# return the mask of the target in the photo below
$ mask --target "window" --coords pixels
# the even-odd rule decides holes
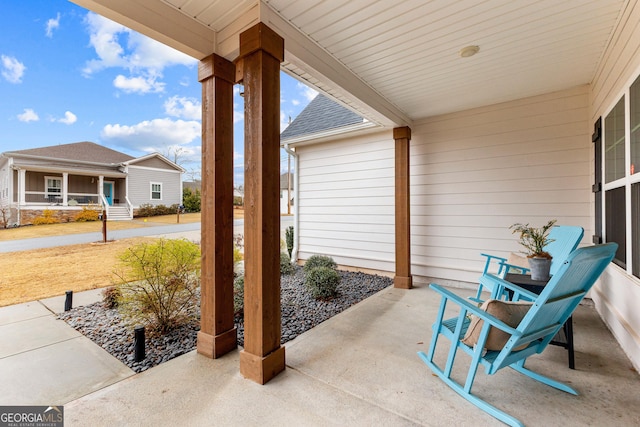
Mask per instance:
[[[62,177],[57,177],[45,176],[45,197],[49,198],[54,197],[61,197],[62,191]]]
[[[162,200],[162,184],[160,183],[151,183],[151,199],[154,200]]]
[[[616,242],[619,246],[614,259],[615,263],[635,276],[640,278],[640,85],[639,76],[628,88],[604,118],[603,125],[604,192],[603,203],[604,220],[602,225],[606,242]]]

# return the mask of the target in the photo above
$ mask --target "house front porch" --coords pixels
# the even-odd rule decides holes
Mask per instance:
[[[425,350],[431,338],[431,325],[438,309],[439,297],[424,284],[416,284],[412,290],[388,288],[323,323],[286,344],[287,362],[285,371],[263,387],[241,376],[237,370],[240,354],[237,350],[215,360],[192,352],[98,391],[64,404],[66,425],[197,425],[287,425],[306,426],[329,425],[357,426],[446,425],[470,425],[497,426],[502,424],[462,399],[431,373],[416,355],[416,351]],[[543,354],[531,357],[526,366],[572,385],[580,394],[575,396],[550,388],[509,369],[490,377],[479,371],[474,391],[500,408],[519,418],[526,425],[555,425],[572,426],[595,425],[640,425],[640,378],[588,300],[584,300],[574,315],[576,354],[576,370],[568,369],[566,350],[551,345]],[[455,290],[470,295],[471,291]]]

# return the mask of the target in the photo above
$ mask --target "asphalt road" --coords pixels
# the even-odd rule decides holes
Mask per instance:
[[[12,252],[79,244],[89,243],[102,241],[102,232],[95,232],[93,233],[86,233],[26,239],[0,242],[0,253],[7,252]],[[199,232],[202,225],[198,222],[194,223],[144,227],[131,229],[108,231],[106,236],[110,240],[115,240],[134,237],[164,235],[170,235],[178,233],[188,233]],[[243,233],[244,227],[244,219],[236,219],[234,222],[234,234]],[[281,223],[282,230],[293,224],[293,216],[282,216]]]

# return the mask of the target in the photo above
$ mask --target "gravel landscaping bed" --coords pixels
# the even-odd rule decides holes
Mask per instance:
[[[140,362],[134,362],[133,329],[125,325],[117,310],[105,308],[101,301],[90,305],[78,307],[57,316],[113,355],[136,372],[140,372],[195,349],[197,332],[199,328],[199,320],[159,337],[146,337],[146,358]],[[303,284],[304,278],[301,266],[296,268],[294,274],[281,276],[282,335],[281,342],[286,343],[304,332],[353,305],[393,284],[392,278],[355,272],[339,271],[341,280],[337,289],[338,296],[328,301],[316,301]],[[244,330],[242,318],[237,317],[236,322],[238,333],[238,346],[244,346]]]

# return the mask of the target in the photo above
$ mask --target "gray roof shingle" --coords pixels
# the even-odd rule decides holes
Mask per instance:
[[[135,158],[128,155],[108,148],[92,142],[77,142],[52,146],[21,150],[4,153],[7,155],[31,155],[66,160],[92,162],[108,164],[118,164]]]
[[[281,140],[285,140],[306,135],[310,135],[328,130],[356,124],[364,122],[362,117],[325,96],[318,94],[281,134]]]

